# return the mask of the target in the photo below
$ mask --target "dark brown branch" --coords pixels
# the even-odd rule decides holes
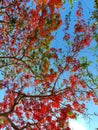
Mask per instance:
[[[98,86],[98,84],[96,84],[94,80],[90,74],[87,68],[87,73],[89,77],[92,81],[95,86]]]
[[[16,63],[10,63],[12,64],[7,64],[0,66],[0,69],[4,67],[7,67],[15,64],[16,66]]]
[[[63,70],[59,73],[55,81],[54,85],[52,89],[52,93],[54,93],[55,88],[56,84],[60,77],[63,72],[64,72],[67,65],[66,65]]]
[[[16,59],[14,60],[19,61],[23,63],[32,73],[34,73],[29,65],[23,60],[22,61],[23,56],[22,58],[18,58],[9,56],[1,56],[0,59]],[[4,65],[3,65],[1,66],[0,67],[1,69]],[[16,62],[15,63],[11,63],[14,64],[18,64]],[[12,64],[9,64],[10,66]],[[5,65],[6,66],[7,66],[9,65]]]
[[[7,116],[7,119],[8,121],[15,130],[22,130],[18,128]]]
[[[8,23],[2,20],[0,20],[0,23]]]
[[[0,9],[4,9],[9,8],[13,6],[15,6],[16,2],[15,0],[15,2],[8,4],[10,5],[5,6],[1,6]]]

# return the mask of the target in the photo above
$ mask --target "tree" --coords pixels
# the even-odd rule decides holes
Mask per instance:
[[[76,14],[77,20],[74,26],[74,36],[73,40],[68,32],[70,21],[70,13],[66,16],[65,20],[64,37],[63,39],[66,43],[65,47],[66,51],[63,55],[63,49],[61,48],[49,47],[55,37],[55,31],[62,25],[62,21],[60,11],[64,3],[60,0],[26,0],[14,0],[16,1],[4,0],[6,1],[0,0],[0,13],[1,17],[0,24],[0,71],[4,79],[0,83],[0,88],[6,90],[3,102],[0,103],[0,129],[31,130],[52,130],[50,129],[58,130],[62,130],[64,129],[69,130],[68,121],[70,118],[75,119],[78,113],[85,113],[86,106],[85,105],[84,100],[88,100],[92,97],[96,103],[98,99],[92,87],[89,87],[85,80],[82,76],[83,76],[83,70],[89,65],[85,62],[81,63],[78,57],[78,53],[87,46],[89,46],[92,40],[92,27],[88,26],[83,18],[83,9],[80,2]],[[69,77],[65,77],[66,73],[69,73]]]

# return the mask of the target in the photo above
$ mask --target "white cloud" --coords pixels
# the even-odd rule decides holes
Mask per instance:
[[[79,121],[81,120],[77,121],[79,120],[69,120],[69,123],[71,130],[87,130],[85,124],[84,126],[83,120]]]

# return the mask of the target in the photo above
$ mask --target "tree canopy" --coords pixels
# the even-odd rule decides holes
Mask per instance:
[[[71,11],[66,15],[64,21],[61,16],[61,11],[66,3],[66,1],[58,0],[0,0],[0,74],[3,78],[3,80],[0,80],[0,89],[5,91],[4,99],[0,104],[0,129],[13,130],[70,130],[68,122],[70,118],[75,119],[79,113],[84,114],[86,109],[86,105],[85,101],[93,100],[98,105],[98,98],[96,92],[97,88],[97,82],[98,77],[94,78],[93,74],[89,71],[89,67],[92,62],[88,61],[85,56],[80,59],[78,56],[79,52],[87,47],[89,47],[92,41],[97,36],[95,36],[97,29],[95,24],[88,24],[84,18],[82,3],[78,2],[78,8],[75,14],[77,18],[74,25],[74,36],[71,36],[69,31],[70,27],[70,19]],[[56,47],[51,47],[52,42],[56,37],[57,30],[63,25],[64,29],[62,31],[64,35],[62,39],[66,44],[58,48]],[[72,7],[75,0],[69,0],[70,7]]]

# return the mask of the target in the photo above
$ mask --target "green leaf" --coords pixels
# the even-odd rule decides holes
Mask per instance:
[[[10,21],[10,23],[13,27],[16,23],[17,18],[16,20],[16,18],[12,18]]]
[[[73,0],[69,0],[69,3],[72,10],[73,7]]]
[[[87,62],[87,57],[81,57],[80,60],[82,62]]]
[[[3,120],[0,119],[0,124],[3,124],[4,123]]]
[[[63,0],[63,4],[67,3],[66,2],[66,0]]]
[[[69,116],[73,116],[75,114],[73,112],[69,112],[68,114]]]
[[[69,0],[69,4],[72,5],[73,4],[73,0]]]
[[[73,3],[77,1],[78,0],[69,0],[69,3],[72,10],[73,8]]]
[[[0,80],[0,89],[2,89],[2,84],[3,80]]]
[[[82,69],[85,69],[93,63],[93,61],[89,61],[88,62],[87,57],[82,57],[80,58],[81,64]]]
[[[86,69],[89,65],[88,63],[82,63],[81,65],[82,69]]]

